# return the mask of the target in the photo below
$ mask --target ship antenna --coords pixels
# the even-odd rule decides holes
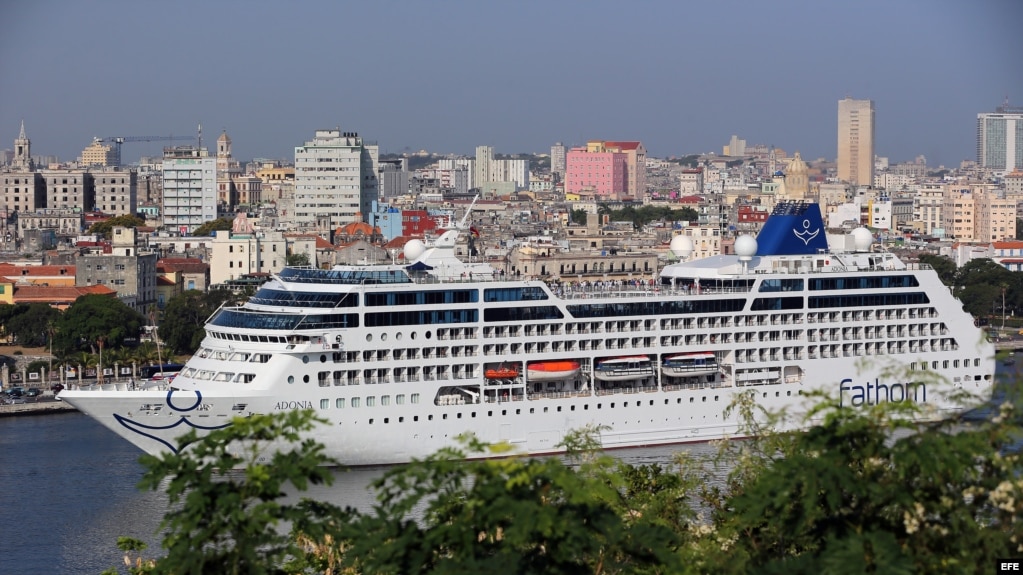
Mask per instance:
[[[472,210],[476,203],[479,198],[479,194],[477,194],[472,201],[470,205],[465,214],[460,222],[457,227],[460,231],[464,231],[466,228],[466,223],[472,212]]]

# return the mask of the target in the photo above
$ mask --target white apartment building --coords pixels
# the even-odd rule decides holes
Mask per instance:
[[[295,148],[295,167],[294,220],[299,226],[310,227],[331,228],[362,220],[371,212],[373,202],[378,200],[378,146],[364,142],[355,132],[342,132],[338,130],[317,130],[313,139]]]
[[[913,227],[917,232],[938,237],[944,237],[944,227],[942,215],[943,199],[945,194],[946,186],[941,183],[924,183],[919,186],[914,198],[914,220]]]
[[[163,182],[162,209],[163,225],[177,229],[180,233],[190,233],[204,223],[217,218],[217,193],[216,158],[209,155],[207,149],[190,146],[179,146],[165,149],[162,165]]]
[[[217,231],[210,247],[210,279],[211,285],[223,284],[227,281],[238,279],[247,274],[262,273],[278,273],[285,267],[287,260],[287,247],[286,240],[282,232],[272,231],[242,234],[228,231]]]
[[[1001,113],[1001,107],[999,113],[984,113],[978,114],[977,127],[977,161],[981,167],[988,168],[1000,173],[1009,173],[1018,168],[1023,168],[1023,109],[1013,113]]]

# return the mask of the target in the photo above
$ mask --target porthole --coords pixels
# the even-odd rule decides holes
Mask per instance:
[[[289,375],[287,379],[287,380],[289,384],[293,384],[295,379],[293,375]]]
[[[386,333],[382,333],[380,336],[380,340],[382,341],[386,341],[387,339],[387,335]]]
[[[322,363],[326,363],[327,359],[327,356],[325,355],[321,355],[320,358],[320,362]]]
[[[303,363],[307,364],[309,361],[309,357],[304,355],[303,358]]]
[[[400,341],[403,337],[403,333],[399,332],[395,334],[396,340]]]
[[[303,381],[304,383],[308,383],[310,379],[308,374],[303,376]]]
[[[412,332],[410,335],[411,339],[413,340],[417,339],[417,332]]]
[[[427,339],[431,339],[432,335],[432,333],[431,331],[427,331],[426,333],[425,331],[425,338]]]
[[[371,342],[373,338],[372,334],[367,334],[366,336],[366,340],[367,342]]]

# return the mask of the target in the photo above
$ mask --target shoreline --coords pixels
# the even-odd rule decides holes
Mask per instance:
[[[50,401],[45,401],[11,405],[0,405],[0,417],[36,416],[63,413],[78,412],[73,406],[59,401],[52,400]]]

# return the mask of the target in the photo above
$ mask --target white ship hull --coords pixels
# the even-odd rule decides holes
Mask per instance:
[[[468,432],[485,442],[508,442],[519,454],[559,453],[566,432],[586,426],[599,427],[602,447],[619,448],[706,441],[743,435],[739,420],[725,411],[739,394],[750,393],[764,410],[787,413],[786,426],[798,428],[817,393],[850,407],[901,401],[915,402],[923,418],[935,420],[989,399],[995,370],[994,349],[931,269],[910,269],[887,254],[823,255],[806,234],[796,234],[811,253],[777,260],[758,256],[742,261],[724,256],[664,268],[658,287],[642,286],[626,294],[568,287],[556,291],[542,281],[497,281],[474,268],[462,273],[452,260],[426,262],[447,274],[420,281],[401,266],[344,266],[331,271],[286,269],[243,307],[223,310],[206,325],[207,338],[168,390],[66,389],[60,397],[149,454],[177,449],[177,438],[190,429],[217,429],[238,416],[309,408],[326,421],[313,436],[342,465],[394,464],[429,455]],[[556,383],[528,371],[513,379],[487,380],[486,366],[524,366],[534,362],[580,362],[579,373]],[[695,380],[660,369],[666,359],[685,353],[712,353],[718,369]],[[650,359],[642,374],[598,369],[622,356]],[[314,302],[331,300],[331,306],[296,303],[284,298]],[[972,394],[973,402],[952,395]]]

